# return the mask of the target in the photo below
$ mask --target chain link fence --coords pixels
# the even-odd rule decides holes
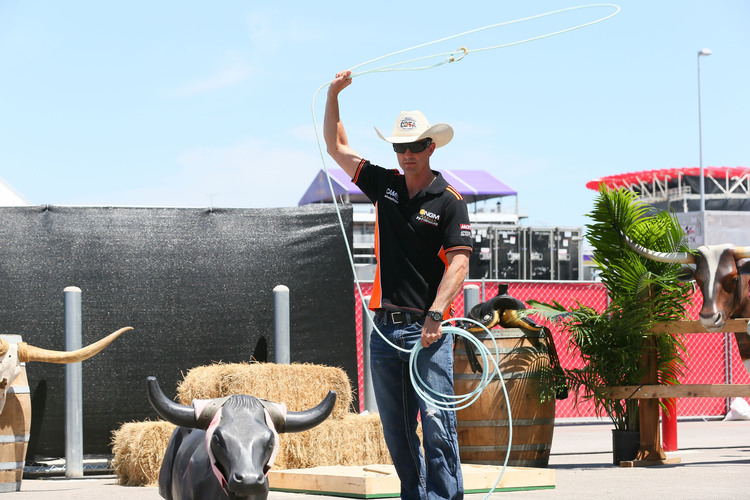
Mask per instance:
[[[679,381],[683,384],[750,384],[750,377],[740,358],[733,333],[694,333],[684,335],[687,351],[685,373]],[[573,306],[577,302],[601,311],[606,305],[607,297],[603,284],[594,282],[512,281],[504,280],[510,295],[525,302],[532,300],[549,303],[555,301],[566,307]],[[710,398],[682,398],[677,401],[677,417],[700,417],[723,416],[728,410],[729,401],[725,398],[714,397]],[[576,405],[576,395],[571,393],[567,399],[556,401],[556,419],[587,419],[596,417],[592,404],[581,399]],[[570,346],[568,334],[553,324],[548,324],[555,342],[562,367],[567,368],[582,367],[582,362],[577,352]],[[362,300],[355,285],[359,395],[363,394],[363,386]],[[491,280],[471,281],[465,283],[476,285],[480,288],[480,302],[497,296],[499,281]],[[697,320],[702,300],[700,292],[696,290],[688,313],[688,319]],[[464,314],[463,294],[454,301],[455,316],[459,317]],[[366,298],[371,293],[372,282],[361,282],[362,293]],[[360,412],[364,409],[363,397],[360,397]]]

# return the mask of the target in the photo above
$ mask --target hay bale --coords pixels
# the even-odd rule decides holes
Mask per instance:
[[[278,454],[274,465],[274,469],[286,469],[307,468],[319,466],[390,464],[391,460],[384,439],[379,415],[375,413],[361,415],[350,413],[338,420],[328,419],[318,426],[305,432],[281,434]],[[168,443],[175,426],[165,421],[147,421],[123,424],[119,430],[113,432],[113,466],[120,485],[135,486],[154,486],[158,484],[159,472]],[[421,438],[421,424],[417,430]]]
[[[339,420],[349,413],[353,398],[351,384],[343,369],[316,364],[302,363],[285,364],[265,363],[238,363],[226,364],[220,363],[192,368],[178,385],[178,399],[181,404],[190,405],[194,399],[210,399],[235,394],[246,394],[273,401],[286,403],[288,410],[293,411],[306,410],[319,404],[330,390],[337,391],[337,401],[329,419]]]
[[[353,399],[351,385],[344,371],[339,368],[310,364],[237,363],[233,364],[217,364],[194,368],[188,372],[178,387],[178,402],[189,406],[194,399],[211,399],[233,394],[248,394],[274,401],[286,403],[289,411],[302,411],[317,405],[331,389],[339,394],[332,415],[320,425],[306,432],[281,434],[279,451],[274,467],[280,469],[303,468],[327,465],[364,465],[390,463],[390,457],[384,441],[380,419],[377,413],[361,415],[349,412]],[[159,470],[175,425],[162,421],[124,423],[119,430],[113,432],[113,466],[120,485],[151,486],[158,484]]]
[[[281,434],[279,451],[273,469],[285,469],[308,468],[319,466],[389,464],[391,460],[384,439],[379,415],[375,413],[361,415],[349,413],[339,420],[327,420],[310,430],[298,433],[289,433]]]
[[[128,486],[154,486],[158,483],[159,471],[172,433],[176,426],[168,422],[162,421],[145,421],[122,424],[121,428],[112,432],[113,455],[112,466],[118,478],[118,484]]]

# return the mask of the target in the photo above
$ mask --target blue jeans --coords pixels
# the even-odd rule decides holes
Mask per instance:
[[[455,412],[439,410],[428,404],[415,392],[409,377],[409,354],[397,350],[386,343],[377,332],[372,331],[370,346],[371,369],[375,396],[384,431],[384,437],[401,483],[401,499],[463,499],[463,482],[459,459]],[[444,334],[438,341],[421,351],[416,362],[421,377],[430,388],[442,394],[453,395],[453,369],[452,334]],[[396,325],[376,317],[373,322],[379,331],[393,344],[410,351],[414,345],[421,342],[422,322]],[[418,412],[421,416],[425,455],[421,453],[419,437],[416,432]]]

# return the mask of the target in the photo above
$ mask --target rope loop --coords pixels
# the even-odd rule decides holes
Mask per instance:
[[[453,53],[450,57],[450,62],[457,62],[459,61],[468,55],[469,55],[469,51],[470,50],[465,47],[458,47]],[[456,58],[456,53],[461,50],[461,55],[462,56],[457,59]]]
[[[469,52],[467,48],[465,47],[460,47],[449,56],[448,61],[450,63],[457,62],[463,59]],[[460,51],[461,51],[461,53],[460,57],[456,58],[456,54]]]
[[[459,411],[469,407],[479,398],[486,387],[494,380],[496,375],[502,385],[509,413],[510,407],[504,381],[498,365],[499,361],[498,347],[492,334],[484,325],[472,319],[466,318],[453,318],[443,322],[443,332],[453,334],[455,338],[462,337],[475,347],[480,356],[484,368],[477,387],[472,391],[466,394],[456,395],[449,395],[437,392],[427,385],[420,375],[417,369],[417,361],[419,353],[423,348],[421,343],[417,343],[410,353],[409,366],[410,379],[418,395],[429,404],[441,410],[450,411]],[[490,351],[475,335],[462,328],[450,325],[453,320],[464,324],[472,323],[482,328],[494,345],[494,353]],[[493,366],[493,370],[488,369]]]

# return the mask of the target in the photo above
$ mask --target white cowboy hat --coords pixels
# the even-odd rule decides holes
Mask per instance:
[[[422,112],[418,111],[402,111],[396,121],[394,127],[392,137],[385,137],[375,126],[375,131],[381,139],[391,143],[405,143],[416,142],[430,137],[437,147],[441,147],[447,144],[453,137],[454,133],[452,127],[446,124],[442,123],[431,126]]]

